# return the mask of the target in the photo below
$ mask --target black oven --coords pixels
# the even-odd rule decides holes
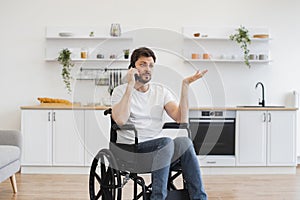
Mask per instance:
[[[190,127],[192,135],[194,147],[197,155],[235,155],[235,111],[190,111],[190,115],[189,119]]]

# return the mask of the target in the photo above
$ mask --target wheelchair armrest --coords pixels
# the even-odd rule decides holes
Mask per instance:
[[[187,129],[189,128],[189,124],[187,123],[180,123],[172,122],[168,122],[163,125],[163,129]]]
[[[135,126],[132,124],[126,124],[122,126],[117,125],[114,121],[114,123],[112,127],[114,130],[131,130],[136,131]],[[104,111],[104,115],[112,114],[112,108],[109,108]]]
[[[105,116],[109,114],[112,114],[112,108],[108,108],[110,109],[106,109],[104,112],[104,114]]]
[[[134,125],[132,124],[126,124],[122,126],[118,126],[120,130],[131,130],[136,131],[136,129]]]
[[[117,130],[130,130],[134,131],[135,137],[135,144],[138,144],[138,134],[136,129],[134,125],[132,124],[127,124],[120,126],[115,123],[116,124],[113,124],[111,128],[112,128],[116,131]]]
[[[112,118],[111,116],[111,130],[112,129],[116,132],[118,130],[130,130],[134,131],[135,137],[135,144],[138,144],[138,134],[136,129],[134,125],[132,124],[126,124],[122,126],[117,125],[117,124]],[[112,108],[110,108],[106,110],[105,109],[104,114],[105,116],[110,114],[111,115],[112,113]],[[113,138],[113,141],[116,141],[116,139],[114,140]],[[113,137],[111,134],[111,138]]]

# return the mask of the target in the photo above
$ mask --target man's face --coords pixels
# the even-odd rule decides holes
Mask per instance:
[[[144,83],[144,84],[149,82],[151,80],[153,68],[154,68],[154,61],[152,57],[140,57],[135,63],[136,69],[138,70],[139,74],[139,82]]]

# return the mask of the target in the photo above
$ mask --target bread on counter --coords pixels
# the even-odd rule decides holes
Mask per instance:
[[[38,97],[40,98],[36,98],[40,101],[41,105],[43,103],[55,103],[69,105],[73,104],[69,101],[64,99],[53,98],[43,97]]]

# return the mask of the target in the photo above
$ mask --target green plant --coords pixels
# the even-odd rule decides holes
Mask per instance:
[[[129,58],[130,50],[131,49],[124,49],[123,52],[124,54],[124,58],[127,59]]]
[[[129,55],[130,51],[130,49],[125,49],[123,50],[124,54],[125,55]]]
[[[229,37],[232,41],[236,41],[236,42],[241,45],[239,46],[243,49],[244,53],[244,63],[250,68],[251,66],[249,62],[249,54],[250,50],[248,49],[248,45],[251,44],[251,40],[249,35],[248,32],[249,32],[245,27],[241,25],[240,28],[239,28],[235,31],[239,32],[233,35],[230,35]]]
[[[71,69],[74,65],[73,61],[72,63],[71,55],[72,53],[67,47],[59,52],[59,57],[57,58],[58,62],[62,65],[62,70],[61,74],[64,82],[65,84],[65,86],[68,91],[68,93],[71,93],[71,83],[70,83],[72,78],[71,73]]]

